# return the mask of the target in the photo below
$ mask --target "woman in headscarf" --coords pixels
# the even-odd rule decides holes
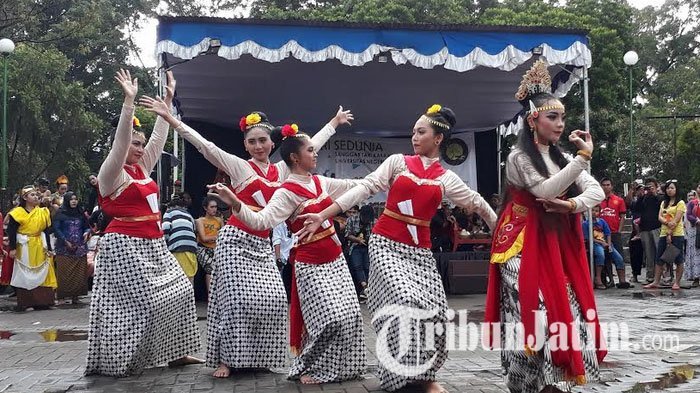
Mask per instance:
[[[86,238],[89,233],[90,229],[79,202],[77,195],[72,192],[67,192],[63,199],[63,204],[54,218],[53,226],[56,239],[55,247],[56,257],[55,255],[56,274],[58,283],[57,298],[62,299],[70,298],[73,304],[77,304],[79,296],[87,295],[87,256]]]

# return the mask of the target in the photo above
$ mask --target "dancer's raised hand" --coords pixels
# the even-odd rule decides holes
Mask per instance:
[[[354,121],[354,116],[350,110],[343,110],[342,104],[338,110],[334,118],[330,122],[334,129],[338,127],[338,126],[346,124],[351,125],[351,121]]]
[[[128,70],[120,69],[116,74],[115,78],[122,88],[125,96],[125,102],[132,105],[138,92],[138,78],[131,78],[130,72]]]
[[[166,76],[167,86],[165,87],[166,93],[164,100],[166,104],[170,107],[172,103],[174,96],[176,85],[176,81],[173,75],[172,71],[167,71]]]
[[[594,147],[592,139],[590,132],[579,130],[575,130],[570,133],[569,137],[569,141],[575,144],[578,149],[590,154],[593,152]]]

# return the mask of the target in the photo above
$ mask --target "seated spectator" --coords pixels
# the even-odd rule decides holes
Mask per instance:
[[[619,281],[618,287],[624,289],[631,288],[630,284],[625,281],[625,268],[623,259],[620,253],[614,248],[611,238],[611,232],[607,223],[600,216],[600,207],[599,205],[592,208],[593,219],[591,220],[593,224],[593,250],[595,266],[595,280],[594,285],[596,289],[608,289],[603,283],[601,276],[602,271],[605,265],[606,256],[606,252],[610,255],[616,267]],[[583,223],[583,231],[586,242],[588,242],[589,236],[589,220],[587,216]]]

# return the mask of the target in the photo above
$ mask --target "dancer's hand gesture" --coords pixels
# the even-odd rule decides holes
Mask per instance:
[[[552,199],[545,199],[539,198],[535,199],[542,204],[544,208],[547,213],[554,213],[567,214],[571,213],[571,204],[567,201],[556,198]]]
[[[330,122],[334,129],[342,125],[346,124],[351,125],[351,121],[354,121],[354,116],[350,110],[343,110],[343,106],[339,106],[338,111],[335,116]]]
[[[589,154],[592,154],[594,148],[592,138],[590,132],[579,130],[575,130],[570,133],[569,137],[569,141],[575,144],[578,149],[583,151]]]
[[[308,213],[306,214],[298,215],[298,219],[304,219],[304,227],[299,231],[294,234],[301,240],[309,240],[320,227],[324,220],[320,214],[314,213]]]
[[[173,75],[172,71],[167,71],[166,76],[167,86],[165,87],[166,93],[164,101],[169,107],[173,104],[172,103],[174,96],[176,85],[176,81]]]
[[[169,120],[169,117],[172,117],[170,107],[162,98],[158,97],[154,98],[147,96],[142,96],[139,100],[139,104],[144,107],[147,111],[155,113],[163,118],[167,121]]]
[[[215,197],[232,207],[233,211],[236,212],[240,211],[241,206],[241,202],[229,187],[221,183],[215,183],[217,184],[206,185],[209,190],[207,195]]]
[[[125,103],[133,104],[135,98],[138,92],[138,78],[131,78],[130,72],[128,70],[120,69],[115,77],[115,78],[122,88],[125,96]]]

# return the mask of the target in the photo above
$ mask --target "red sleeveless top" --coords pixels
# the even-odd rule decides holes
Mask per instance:
[[[105,233],[117,233],[140,238],[158,238],[162,237],[161,218],[159,207],[159,189],[157,183],[145,174],[140,165],[130,166],[125,164],[124,169],[130,177],[130,180],[116,190],[112,195],[104,197],[98,192],[99,203],[105,213],[113,218],[106,229]]]
[[[256,176],[251,176],[235,189],[231,189],[241,201],[254,211],[260,211],[266,204],[280,185],[279,180],[279,173],[277,167],[272,164],[269,165],[267,174],[264,174],[260,168],[253,162],[249,160],[248,162],[256,173]],[[254,230],[238,219],[232,214],[226,224],[232,225],[250,234],[263,238],[269,238],[270,230]]]
[[[442,187],[440,182],[435,180],[447,171],[437,161],[425,169],[423,165],[419,155],[405,156],[405,161],[408,171],[397,176],[389,190],[385,208],[372,232],[401,243],[428,249],[431,247],[430,232],[430,221],[440,205],[442,198]]]
[[[290,263],[292,263],[292,280],[290,314],[290,344],[293,348],[300,349],[303,333],[303,320],[296,282],[295,265],[297,261],[310,264],[323,264],[332,262],[341,255],[342,251],[339,240],[336,235],[332,220],[327,220],[314,234],[310,240],[300,239],[299,245],[292,249],[290,256]],[[291,182],[284,182],[281,187],[297,195],[307,198],[300,206],[297,216],[308,213],[319,213],[332,204],[333,200],[322,190],[319,177],[312,176],[316,189],[315,194],[299,184]],[[296,218],[287,220],[287,224],[293,233],[302,229],[304,220]]]

